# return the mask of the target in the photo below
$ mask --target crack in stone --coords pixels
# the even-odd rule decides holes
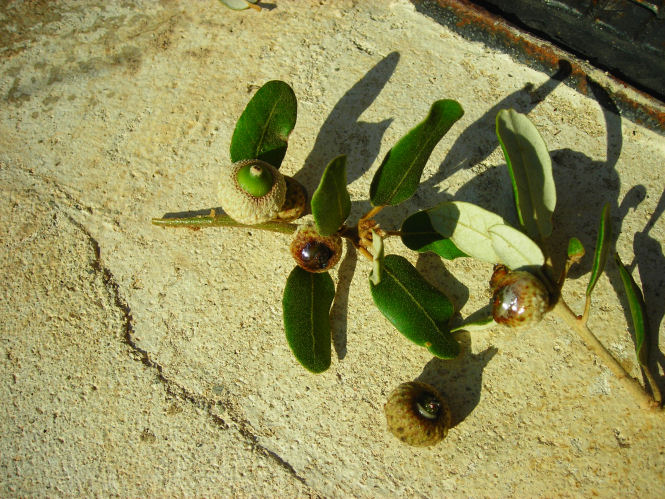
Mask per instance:
[[[132,349],[139,361],[152,370],[156,371],[156,377],[164,386],[167,394],[172,397],[189,403],[198,408],[206,411],[216,425],[221,429],[226,430],[232,428],[222,417],[214,413],[213,408],[217,406],[225,407],[229,412],[231,404],[212,402],[204,397],[195,395],[166,377],[160,364],[151,359],[149,353],[144,349],[137,345],[133,338],[134,334],[133,320],[131,308],[121,294],[119,285],[112,272],[102,263],[101,250],[100,244],[84,225],[65,212],[65,215],[69,221],[85,234],[93,250],[95,256],[91,265],[94,271],[100,275],[105,288],[116,307],[123,313],[123,342]],[[230,414],[237,430],[248,443],[253,451],[271,460],[304,485],[310,488],[305,479],[299,475],[293,466],[278,454],[262,445],[259,441],[258,437],[252,430],[251,424],[236,414]]]

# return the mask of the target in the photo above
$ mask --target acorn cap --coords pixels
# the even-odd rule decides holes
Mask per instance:
[[[284,203],[286,194],[286,183],[283,175],[271,165],[258,159],[251,159],[238,161],[223,169],[219,187],[219,191],[222,207],[227,214],[236,221],[243,224],[252,225],[272,220],[277,214]]]
[[[277,215],[276,220],[284,222],[291,222],[299,218],[304,212],[306,208],[307,196],[307,192],[303,185],[292,177],[284,175],[286,183],[286,192],[285,201]]]
[[[390,395],[384,407],[387,425],[390,432],[403,442],[413,446],[433,446],[445,437],[451,425],[451,413],[448,403],[434,387],[426,383],[414,381],[400,384]]]
[[[503,266],[495,266],[495,271],[489,283],[493,293],[492,304],[492,314],[495,322],[514,328],[534,325],[540,321],[549,309],[550,297],[548,290],[541,280],[534,275],[526,271],[511,271]]]
[[[316,230],[313,224],[306,223],[300,226],[295,234],[290,246],[290,251],[292,256],[298,265],[306,271],[316,273],[323,272],[327,272],[337,264],[342,254],[342,240],[340,236],[336,234],[328,236],[321,236]]]

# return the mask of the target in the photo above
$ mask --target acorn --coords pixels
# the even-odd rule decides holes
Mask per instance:
[[[550,295],[544,283],[534,275],[526,271],[512,271],[503,265],[495,265],[494,272],[490,281],[490,287],[493,293],[492,304],[492,312],[495,322],[515,328],[537,324],[544,316],[550,307]]]
[[[277,214],[275,219],[282,222],[290,222],[299,218],[303,213],[305,211],[307,199],[307,193],[305,187],[299,182],[292,177],[285,175],[286,189],[285,201]]]
[[[342,253],[342,242],[341,237],[335,234],[328,236],[323,236],[318,233],[313,225],[307,224],[302,226],[298,229],[290,246],[291,253],[297,264],[302,268],[312,273],[324,272],[328,271],[338,263]]]
[[[256,159],[240,160],[223,169],[219,190],[222,206],[225,212],[236,221],[243,224],[252,225],[265,222],[274,219],[284,203],[286,195],[286,182],[283,175],[273,166],[263,161]]]
[[[445,438],[451,425],[451,412],[448,404],[441,394],[431,385],[417,381],[400,384],[389,396],[384,408],[388,428],[391,433],[404,443],[414,446],[432,446]]]

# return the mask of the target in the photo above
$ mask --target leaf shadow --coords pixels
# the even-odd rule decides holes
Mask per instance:
[[[546,82],[536,88],[530,82],[525,84],[523,88],[510,94],[498,102],[467,128],[460,133],[438,169],[437,173],[422,184],[421,188],[434,190],[439,183],[452,174],[461,169],[469,168],[485,160],[499,145],[498,139],[495,132],[495,124],[496,116],[501,109],[512,108],[526,115],[541,102],[562,82],[571,74],[572,68],[569,62],[562,59],[559,63],[559,68]]]
[[[578,237],[587,251],[582,261],[571,269],[569,278],[574,279],[586,276],[592,267],[600,214],[605,203],[610,203],[612,233],[609,245],[609,255],[614,252],[621,232],[624,218],[649,195],[644,185],[635,185],[621,198],[621,181],[616,168],[623,147],[623,133],[619,111],[609,95],[600,85],[588,78],[587,83],[601,108],[606,130],[606,152],[604,160],[596,160],[581,152],[566,148],[550,151],[553,164],[553,173],[557,190],[557,207],[553,216],[554,233],[545,243],[554,260],[557,273],[565,261],[568,240],[573,236]],[[665,369],[665,356],[659,349],[658,331],[665,315],[665,281],[660,271],[665,263],[662,243],[649,235],[649,231],[665,210],[665,200],[661,197],[658,207],[644,229],[634,235],[633,243],[635,259],[632,265],[637,266],[641,277],[649,322],[652,326],[650,340],[651,364]],[[454,199],[471,202],[505,217],[509,223],[518,226],[511,183],[505,164],[484,171],[473,178],[455,193]],[[453,160],[446,158],[442,165],[443,172],[434,176],[420,188],[431,188],[430,192],[422,190],[411,204],[421,202],[434,191],[440,177],[448,173],[447,165],[453,170],[465,166],[472,166],[486,157],[485,151],[463,157],[452,151]],[[608,262],[605,272],[611,284],[621,301],[628,325],[632,322],[622,282],[615,266]],[[471,128],[480,134],[494,134],[494,117],[487,116],[503,107],[497,104]],[[451,197],[445,191],[437,201],[418,208],[428,207]],[[474,135],[465,131],[466,139],[473,141]],[[663,385],[665,376],[660,376],[659,386]],[[481,132],[482,122],[487,130]],[[635,337],[631,327],[633,342]],[[658,369],[651,370],[658,374]]]
[[[530,112],[570,75],[572,69],[570,63],[562,59],[557,70],[546,82],[535,88],[532,83],[526,83],[523,88],[508,95],[495,104],[467,128],[459,134],[434,175],[422,182],[412,198],[396,208],[401,219],[418,210],[428,208],[443,201],[453,200],[453,196],[440,188],[440,184],[458,170],[471,168],[483,162],[499,145],[495,130],[496,116],[501,109],[512,108],[524,114]],[[454,199],[473,203],[503,216],[511,223],[517,223],[517,218],[514,213],[511,182],[506,182],[507,172],[505,168],[490,168],[478,174],[455,194]]]
[[[383,136],[393,119],[388,119],[375,123],[361,122],[360,117],[371,105],[390,79],[396,68],[400,58],[399,52],[391,52],[372,68],[345,93],[333,108],[318,132],[312,151],[308,155],[302,168],[293,175],[310,193],[316,189],[326,166],[332,159],[342,154],[347,155],[347,184],[351,183],[362,175],[372,164],[378,155]],[[347,340],[348,304],[350,288],[357,264],[357,252],[351,243],[347,241],[345,256],[339,267],[335,298],[330,312],[331,328],[333,345],[339,360],[344,359],[347,353]],[[369,200],[353,201],[349,219],[357,218],[370,209]]]
[[[645,185],[634,185],[621,199],[620,194],[620,178],[615,168],[621,154],[623,139],[620,113],[610,96],[600,85],[588,78],[587,82],[602,110],[606,126],[607,140],[605,161],[594,161],[582,153],[568,149],[553,151],[552,156],[556,164],[555,180],[559,186],[568,174],[573,178],[566,181],[567,189],[557,189],[558,198],[555,216],[555,234],[550,241],[553,255],[559,249],[558,261],[563,261],[568,239],[573,236],[578,237],[587,250],[584,259],[568,273],[571,278],[578,278],[591,271],[600,215],[604,203],[610,202],[612,232],[608,253],[613,254],[622,231],[623,221],[631,209],[636,209],[649,194]],[[660,388],[664,387],[665,377],[657,374],[656,363],[665,369],[665,357],[660,349],[658,333],[665,313],[665,282],[661,270],[665,261],[661,243],[649,235],[649,231],[665,210],[665,195],[661,191],[658,206],[643,229],[633,235],[634,262],[628,267],[631,272],[637,265],[642,283],[648,323],[651,327],[649,341],[650,356],[649,363]],[[630,310],[621,278],[615,265],[610,261],[606,267],[605,272],[622,305],[623,311],[631,332],[632,341],[636,341]],[[649,385],[643,376],[644,385]]]
[[[351,242],[346,240],[346,253],[338,269],[338,280],[334,299],[330,314],[331,328],[333,345],[339,360],[343,360],[347,353],[347,334],[348,312],[349,295],[351,283],[354,275],[357,262],[357,253]]]
[[[467,301],[469,297],[469,289],[458,280],[448,271],[441,258],[437,255],[428,251],[427,253],[419,253],[416,263],[416,269],[429,283],[442,292],[450,299],[453,304],[456,314],[461,308]]]
[[[347,183],[351,183],[362,175],[372,164],[379,152],[382,138],[393,119],[387,119],[374,124],[359,120],[360,116],[368,109],[380,93],[391,77],[400,59],[399,52],[392,52],[381,60],[344,94],[333,108],[321,127],[312,150],[305,160],[305,165],[294,176],[309,192],[313,192],[328,162],[343,153],[347,156]]]
[[[490,347],[477,354],[471,353],[471,340],[469,332],[458,336],[462,347],[462,353],[458,358],[449,360],[434,358],[426,364],[417,380],[430,384],[439,390],[449,402],[452,414],[452,427],[456,426],[466,419],[479,403],[482,389],[482,375],[485,368],[498,351],[496,347]]]

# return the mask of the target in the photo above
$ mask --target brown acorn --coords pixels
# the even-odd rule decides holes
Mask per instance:
[[[493,293],[492,304],[492,312],[495,322],[515,328],[532,325],[540,321],[548,310],[550,306],[550,294],[541,280],[529,272],[525,271],[511,271],[503,265],[496,265],[490,283],[490,287]]]
[[[342,253],[342,241],[340,236],[336,235],[326,236],[320,236],[313,225],[308,224],[300,227],[296,233],[290,247],[291,254],[299,266],[308,271],[316,273],[328,271],[338,263]]]
[[[445,437],[451,425],[451,413],[448,403],[434,387],[426,383],[414,381],[400,384],[390,395],[384,407],[387,425],[390,432],[403,442],[413,446],[433,446]]]

